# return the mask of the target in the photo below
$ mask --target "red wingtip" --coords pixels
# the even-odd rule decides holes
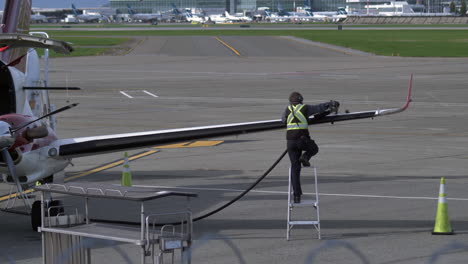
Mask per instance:
[[[411,101],[412,101],[411,98],[412,83],[413,79],[413,73],[411,73],[410,79],[409,83],[408,92],[406,103],[402,108],[402,110],[403,110],[407,109]]]

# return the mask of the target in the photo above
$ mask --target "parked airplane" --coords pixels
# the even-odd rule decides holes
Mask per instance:
[[[325,17],[327,21],[335,22],[339,22],[345,20],[347,17],[347,12],[342,8],[340,8],[336,11],[325,11],[313,12],[314,16],[321,16]]]
[[[130,5],[131,4],[127,4],[127,5],[129,16],[128,22],[142,21],[143,22],[149,22],[152,24],[156,24],[162,19],[162,15],[161,14],[149,13],[136,13]]]
[[[173,3],[171,3],[171,5],[172,9],[168,12],[166,13],[168,13],[172,16],[172,20],[179,22],[180,21],[188,21],[187,16],[187,12],[186,10],[184,11],[179,10],[175,4]]]
[[[301,12],[289,12],[292,21],[297,22],[319,22],[324,21],[326,20],[326,16],[318,16],[314,14],[309,10],[311,9],[306,9]]]
[[[243,16],[233,16],[227,11],[222,12],[224,13],[218,14],[211,14],[207,16],[206,17],[207,22],[220,23],[232,23],[247,22],[251,22],[252,20],[253,19]]]
[[[292,15],[287,11],[283,9],[281,4],[279,0],[278,0],[277,5],[278,12],[276,13],[270,13],[270,21],[272,20],[276,22],[288,22],[292,19]]]
[[[86,23],[97,23],[106,20],[108,20],[108,18],[98,13],[88,14],[79,14],[74,4],[72,4],[72,10],[73,14],[78,21],[82,21]]]
[[[18,193],[27,202],[23,190],[33,185],[38,181],[51,182],[55,176],[61,175],[74,158],[139,148],[163,144],[263,131],[286,128],[280,119],[252,122],[173,129],[87,137],[60,139],[55,131],[54,115],[75,106],[74,104],[52,111],[48,96],[48,90],[65,88],[47,86],[47,75],[41,76],[41,64],[35,48],[52,49],[57,52],[68,53],[74,50],[68,43],[47,38],[28,35],[31,4],[31,0],[5,0],[5,11],[2,21],[3,26],[0,36],[0,80],[2,84],[0,88],[0,174],[3,174],[3,181],[17,187]],[[406,103],[402,108],[383,109],[339,114],[335,113],[325,113],[319,116],[310,116],[309,124],[331,123],[341,121],[376,117],[398,113],[405,110],[410,104],[411,80]],[[31,216],[33,229],[41,223],[37,221],[41,203],[37,201],[32,204]]]
[[[208,18],[207,22],[218,23],[229,23],[229,21],[225,15],[226,14],[210,14],[208,17]]]
[[[129,13],[129,17],[128,22],[140,21],[143,22],[149,22],[154,25],[158,24],[158,22],[166,22],[183,21],[187,21],[185,13],[180,11],[175,5],[176,4],[171,4],[172,10],[155,13],[136,13],[130,5],[131,4],[127,4],[128,11]]]
[[[230,21],[231,23],[244,22],[252,22],[252,18],[245,16],[237,16],[229,15],[231,14],[227,11],[225,11],[225,15],[226,19]]]
[[[192,13],[190,9],[186,9],[185,14],[186,19],[188,22],[197,23],[204,23],[206,20],[205,16],[204,16],[197,14]]]
[[[321,11],[313,12],[310,4],[310,0],[304,0],[304,10],[309,13],[315,18],[322,21],[338,22],[342,21],[347,18],[347,13],[345,9],[344,8],[340,8],[339,7],[337,11]]]
[[[31,14],[31,18],[30,19],[31,23],[47,23],[48,21],[47,17],[43,15],[37,14]]]

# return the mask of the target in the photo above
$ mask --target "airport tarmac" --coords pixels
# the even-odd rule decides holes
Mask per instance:
[[[252,38],[248,37],[220,36],[221,40],[240,53],[240,56],[212,37],[148,37],[124,56],[61,58],[51,60],[51,86],[80,86],[82,91],[52,92],[52,99],[57,108],[72,102],[80,102],[78,107],[58,115],[58,135],[64,138],[240,122],[277,119],[286,108],[288,95],[293,91],[301,91],[307,103],[319,103],[333,99],[341,102],[341,110],[359,111],[398,107],[405,103],[410,73],[414,74],[412,102],[408,110],[399,114],[373,119],[311,126],[309,130],[321,149],[315,160],[318,167],[322,240],[317,240],[317,232],[311,227],[294,227],[290,242],[286,241],[287,194],[289,161],[285,158],[253,191],[236,203],[219,213],[194,223],[193,263],[464,263],[468,256],[468,187],[466,166],[468,159],[468,102],[467,78],[468,58],[404,58],[349,54],[289,39],[272,37]],[[157,152],[131,162],[133,184],[140,186],[159,186],[164,189],[194,192],[200,196],[192,202],[193,215],[198,216],[217,208],[236,196],[267,170],[285,149],[285,132],[280,130],[212,139],[225,141],[205,147],[159,148]],[[31,231],[28,217],[0,212],[0,263],[41,263],[41,235]],[[119,184],[122,173],[121,166],[70,179],[78,173],[122,158],[123,152],[76,159],[66,172],[71,181],[85,181]],[[452,236],[432,236],[431,232],[434,226],[440,177],[445,177],[450,220],[456,234]],[[108,246],[100,244],[93,251],[93,263],[127,263],[121,253],[138,263],[138,249],[123,244]],[[125,206],[99,202],[92,212],[94,217],[133,221],[139,216]],[[169,199],[149,208],[180,210],[181,201]],[[311,172],[304,170],[303,175],[303,189],[311,197],[313,190]],[[301,216],[315,216],[313,209],[302,209]],[[132,151],[130,155],[152,149],[148,148]],[[6,185],[0,185],[1,194],[7,190]]]

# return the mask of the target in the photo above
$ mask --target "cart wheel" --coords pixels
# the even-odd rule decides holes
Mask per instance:
[[[39,226],[41,226],[41,201],[34,201],[31,211],[31,224],[33,231],[37,231]],[[50,210],[50,216],[56,216],[59,214],[64,213],[64,209],[62,206],[62,201],[60,200],[54,200],[49,203],[49,207],[56,206],[61,206]],[[47,212],[47,207],[46,210]]]
[[[31,211],[31,225],[33,230],[37,232],[39,226],[41,226],[41,201],[34,201]]]

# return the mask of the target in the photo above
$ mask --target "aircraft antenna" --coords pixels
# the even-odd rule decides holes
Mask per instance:
[[[66,72],[66,86],[65,84],[66,90],[66,103],[69,103],[70,101],[69,91],[68,87],[69,87],[68,83],[69,79],[69,72]]]

